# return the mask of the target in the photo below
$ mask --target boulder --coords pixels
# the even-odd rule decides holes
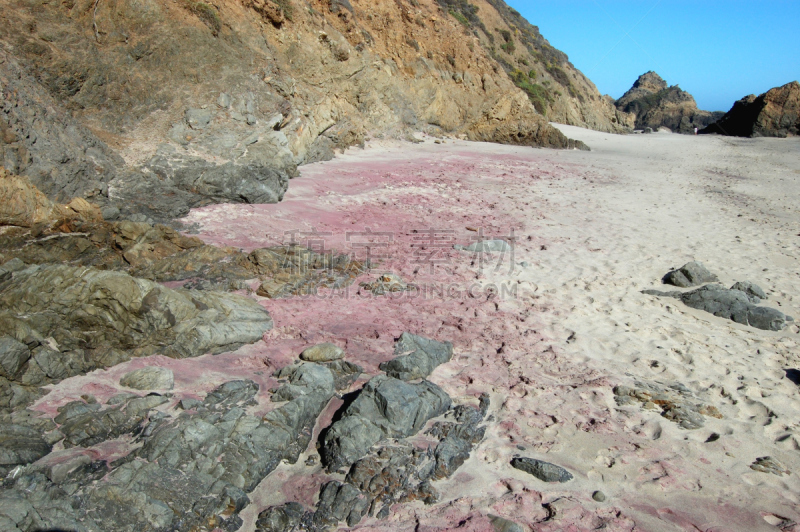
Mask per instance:
[[[322,461],[330,472],[348,467],[367,453],[372,445],[384,438],[400,438],[416,433],[430,419],[443,413],[450,407],[451,399],[439,386],[427,381],[411,384],[380,374],[370,380],[351,404],[345,410],[340,420],[335,422],[324,435],[321,451]]]
[[[50,221],[57,210],[55,204],[51,201],[25,178],[10,174],[4,168],[0,167],[0,226],[5,225],[29,227],[41,222]]]
[[[316,362],[327,362],[343,358],[345,353],[343,349],[329,342],[325,342],[307,348],[300,354],[300,358],[305,361]]]
[[[528,473],[545,482],[556,482],[563,483],[572,480],[573,476],[565,468],[543,461],[526,457],[515,457],[511,462],[512,467]]]
[[[404,331],[395,345],[394,352],[395,356],[393,360],[380,364],[380,369],[390,376],[401,380],[408,381],[428,377],[437,366],[449,361],[452,357],[453,347],[451,342],[439,342],[435,340],[427,339]]]
[[[124,375],[120,380],[120,385],[139,390],[171,390],[174,385],[174,377],[171,369],[160,367],[145,367],[130,372]]]
[[[663,292],[652,290],[642,291],[646,294],[680,299],[687,306],[709,312],[716,316],[726,318],[741,324],[755,327],[760,329],[777,331],[782,330],[794,319],[775,309],[757,306],[751,302],[751,297],[743,291],[727,289],[719,285],[709,284],[688,292]]]
[[[701,263],[692,261],[686,264],[677,270],[673,270],[666,274],[662,280],[663,284],[670,284],[680,287],[689,287],[711,282],[718,282],[717,276],[708,271]]]

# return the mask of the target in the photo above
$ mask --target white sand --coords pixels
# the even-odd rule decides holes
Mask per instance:
[[[588,415],[574,397],[540,387],[540,397],[523,397],[512,406],[558,419],[550,428],[522,430],[527,442],[548,442],[539,458],[573,465],[586,475],[567,490],[573,497],[576,484],[587,490],[600,489],[644,530],[776,530],[776,525],[800,519],[800,400],[798,386],[785,377],[785,369],[800,368],[797,325],[776,333],[758,330],[687,308],[675,300],[641,295],[641,289],[657,288],[662,274],[691,260],[701,261],[728,286],[738,280],[751,280],[768,291],[768,304],[800,319],[800,139],[743,139],[665,134],[618,136],[558,125],[563,132],[592,146],[592,152],[541,152],[536,156],[591,168],[593,179],[532,182],[529,199],[548,206],[534,232],[552,242],[545,250],[517,256],[532,265],[521,276],[537,286],[535,306],[546,323],[545,334],[553,337],[560,358],[599,369],[616,382],[683,383],[702,401],[718,407],[724,419],[707,418],[704,429],[685,431],[656,413],[628,407],[629,419],[614,413],[613,397],[601,389],[583,396],[590,416],[609,425],[606,434],[585,433],[575,426]],[[754,458],[767,455],[778,458],[793,474],[781,477],[750,470]],[[721,436],[715,443],[703,443],[714,432]],[[562,396],[563,403],[540,400]],[[592,506],[583,494],[580,505]]]

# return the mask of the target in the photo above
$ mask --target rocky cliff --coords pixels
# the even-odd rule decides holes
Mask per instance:
[[[637,129],[666,127],[675,132],[684,133],[693,133],[695,128],[703,128],[722,116],[722,112],[711,112],[699,110],[693,96],[675,85],[671,86],[655,72],[651,71],[640,76],[633,85],[616,103],[616,108],[623,112],[633,113],[635,117],[635,125]]]
[[[623,133],[631,130],[634,125],[634,116],[615,108],[613,99],[609,96],[600,94],[594,84],[570,63],[567,55],[553,47],[541,34],[538,29],[502,0],[477,0],[471,3],[464,0],[437,0],[444,11],[464,26],[465,31],[474,35],[480,44],[503,69],[516,85],[526,93],[537,110],[551,121],[603,131]]]
[[[730,111],[716,122],[708,126],[700,133],[715,133],[732,136],[753,137],[779,137],[796,136],[800,130],[800,83],[793,81],[783,86],[774,88],[759,96],[750,95],[734,103]]]
[[[451,3],[447,0],[352,2],[345,0],[224,0],[212,4],[194,0],[160,1],[74,0],[59,3],[21,2],[0,12],[0,76],[3,92],[0,133],[2,163],[9,171],[26,175],[51,198],[63,201],[77,195],[120,208],[123,216],[162,219],[184,214],[191,207],[219,201],[279,202],[298,165],[331,157],[335,149],[362,143],[367,136],[407,137],[412,131],[456,135],[476,140],[566,148],[577,146],[546,123],[551,120],[611,131],[625,131],[630,121],[528,23],[500,0]]]

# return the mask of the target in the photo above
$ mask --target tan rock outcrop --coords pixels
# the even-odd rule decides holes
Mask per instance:
[[[30,227],[36,224],[50,220],[58,210],[55,204],[51,201],[25,178],[8,173],[5,169],[0,168],[0,225],[9,225],[23,227]]]
[[[732,136],[755,137],[779,137],[796,136],[800,130],[800,83],[793,81],[783,86],[774,88],[759,96],[750,95],[736,102],[731,109],[718,121],[701,132],[705,133],[715,133]]]

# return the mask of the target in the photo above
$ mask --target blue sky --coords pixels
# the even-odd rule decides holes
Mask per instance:
[[[505,0],[540,30],[553,46],[567,54],[574,65],[596,84],[601,93],[619,98],[641,74],[653,69],[672,86],[676,84],[693,95],[700,109],[728,111],[735,101],[751,93],[758,94],[800,78],[800,0]]]

